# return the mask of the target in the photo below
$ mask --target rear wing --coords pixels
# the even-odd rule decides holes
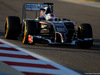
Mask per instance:
[[[48,5],[46,4],[25,4],[25,10],[28,11],[38,11],[44,8],[44,7],[48,7]]]
[[[26,11],[37,11],[35,12],[42,10],[40,9],[44,9],[46,7],[50,7],[52,14],[53,12],[53,3],[46,3],[40,4],[30,3],[26,3],[23,5],[23,9],[22,16],[23,14],[22,18],[23,17],[22,19],[25,19],[26,17]]]

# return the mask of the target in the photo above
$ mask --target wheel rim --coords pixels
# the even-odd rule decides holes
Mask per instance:
[[[21,43],[25,43],[26,35],[26,25],[24,28],[24,33],[23,42]]]
[[[78,38],[81,38],[82,40],[82,29],[80,25],[78,28]]]
[[[8,32],[8,19],[6,17],[5,28],[5,38],[7,38]]]

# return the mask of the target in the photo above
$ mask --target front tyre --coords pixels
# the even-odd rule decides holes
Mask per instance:
[[[13,16],[9,16],[6,18],[5,27],[5,38],[8,39],[14,39],[18,37],[20,35],[21,31],[21,26],[19,17]]]
[[[93,37],[92,28],[90,24],[84,23],[85,24],[81,24],[78,28],[78,36],[79,40],[78,45],[82,48],[88,49],[89,48],[93,46]]]
[[[22,35],[23,39],[22,43],[25,44],[29,44],[27,43],[34,44],[35,44],[35,42],[34,38],[30,37],[36,35],[38,34],[38,22],[37,22],[34,20],[28,20],[24,23],[23,27],[23,31]],[[29,38],[32,38],[32,40],[34,42],[30,43]],[[30,36],[30,35],[31,35],[32,36]]]

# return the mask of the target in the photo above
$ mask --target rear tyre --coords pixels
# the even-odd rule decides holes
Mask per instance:
[[[92,28],[90,24],[89,24],[83,23],[85,24],[81,24],[78,28],[78,38],[80,39],[79,43],[78,43],[81,48],[85,48],[86,49],[90,48],[93,44],[93,37]],[[90,40],[88,40],[88,39],[92,39]],[[86,41],[85,39],[86,39],[87,39]]]
[[[5,38],[8,39],[14,39],[18,37],[20,35],[21,31],[21,26],[19,17],[13,16],[9,16],[6,18],[5,27]]]
[[[23,27],[23,31],[22,35],[23,39],[22,43],[24,44],[28,44],[29,43],[28,38],[29,35],[33,35],[31,36],[39,34],[38,33],[38,23],[36,21],[32,20],[30,20],[32,21],[28,20],[24,23]],[[33,37],[33,42],[30,44],[35,44],[35,41]]]

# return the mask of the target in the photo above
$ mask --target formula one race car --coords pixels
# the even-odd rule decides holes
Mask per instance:
[[[90,24],[84,23],[77,27],[79,28],[75,29],[75,25],[76,26],[74,22],[70,20],[65,18],[61,19],[56,17],[55,16],[53,13],[53,3],[34,4],[32,3],[26,3],[25,5],[24,3],[23,10],[22,23],[20,23],[20,21],[19,17],[13,16],[9,16],[6,18],[5,27],[5,38],[8,39],[22,38],[22,43],[25,44],[29,44],[27,43],[32,44],[38,43],[47,44],[64,44],[68,45],[66,44],[73,45],[78,45],[82,48],[90,48],[93,44],[93,39],[92,28]],[[30,12],[34,11],[36,12],[35,19],[26,18],[27,15],[26,15],[30,10]],[[30,17],[33,15],[34,15],[33,13]],[[38,14],[39,12],[39,16]],[[30,16],[30,13],[29,14]]]

